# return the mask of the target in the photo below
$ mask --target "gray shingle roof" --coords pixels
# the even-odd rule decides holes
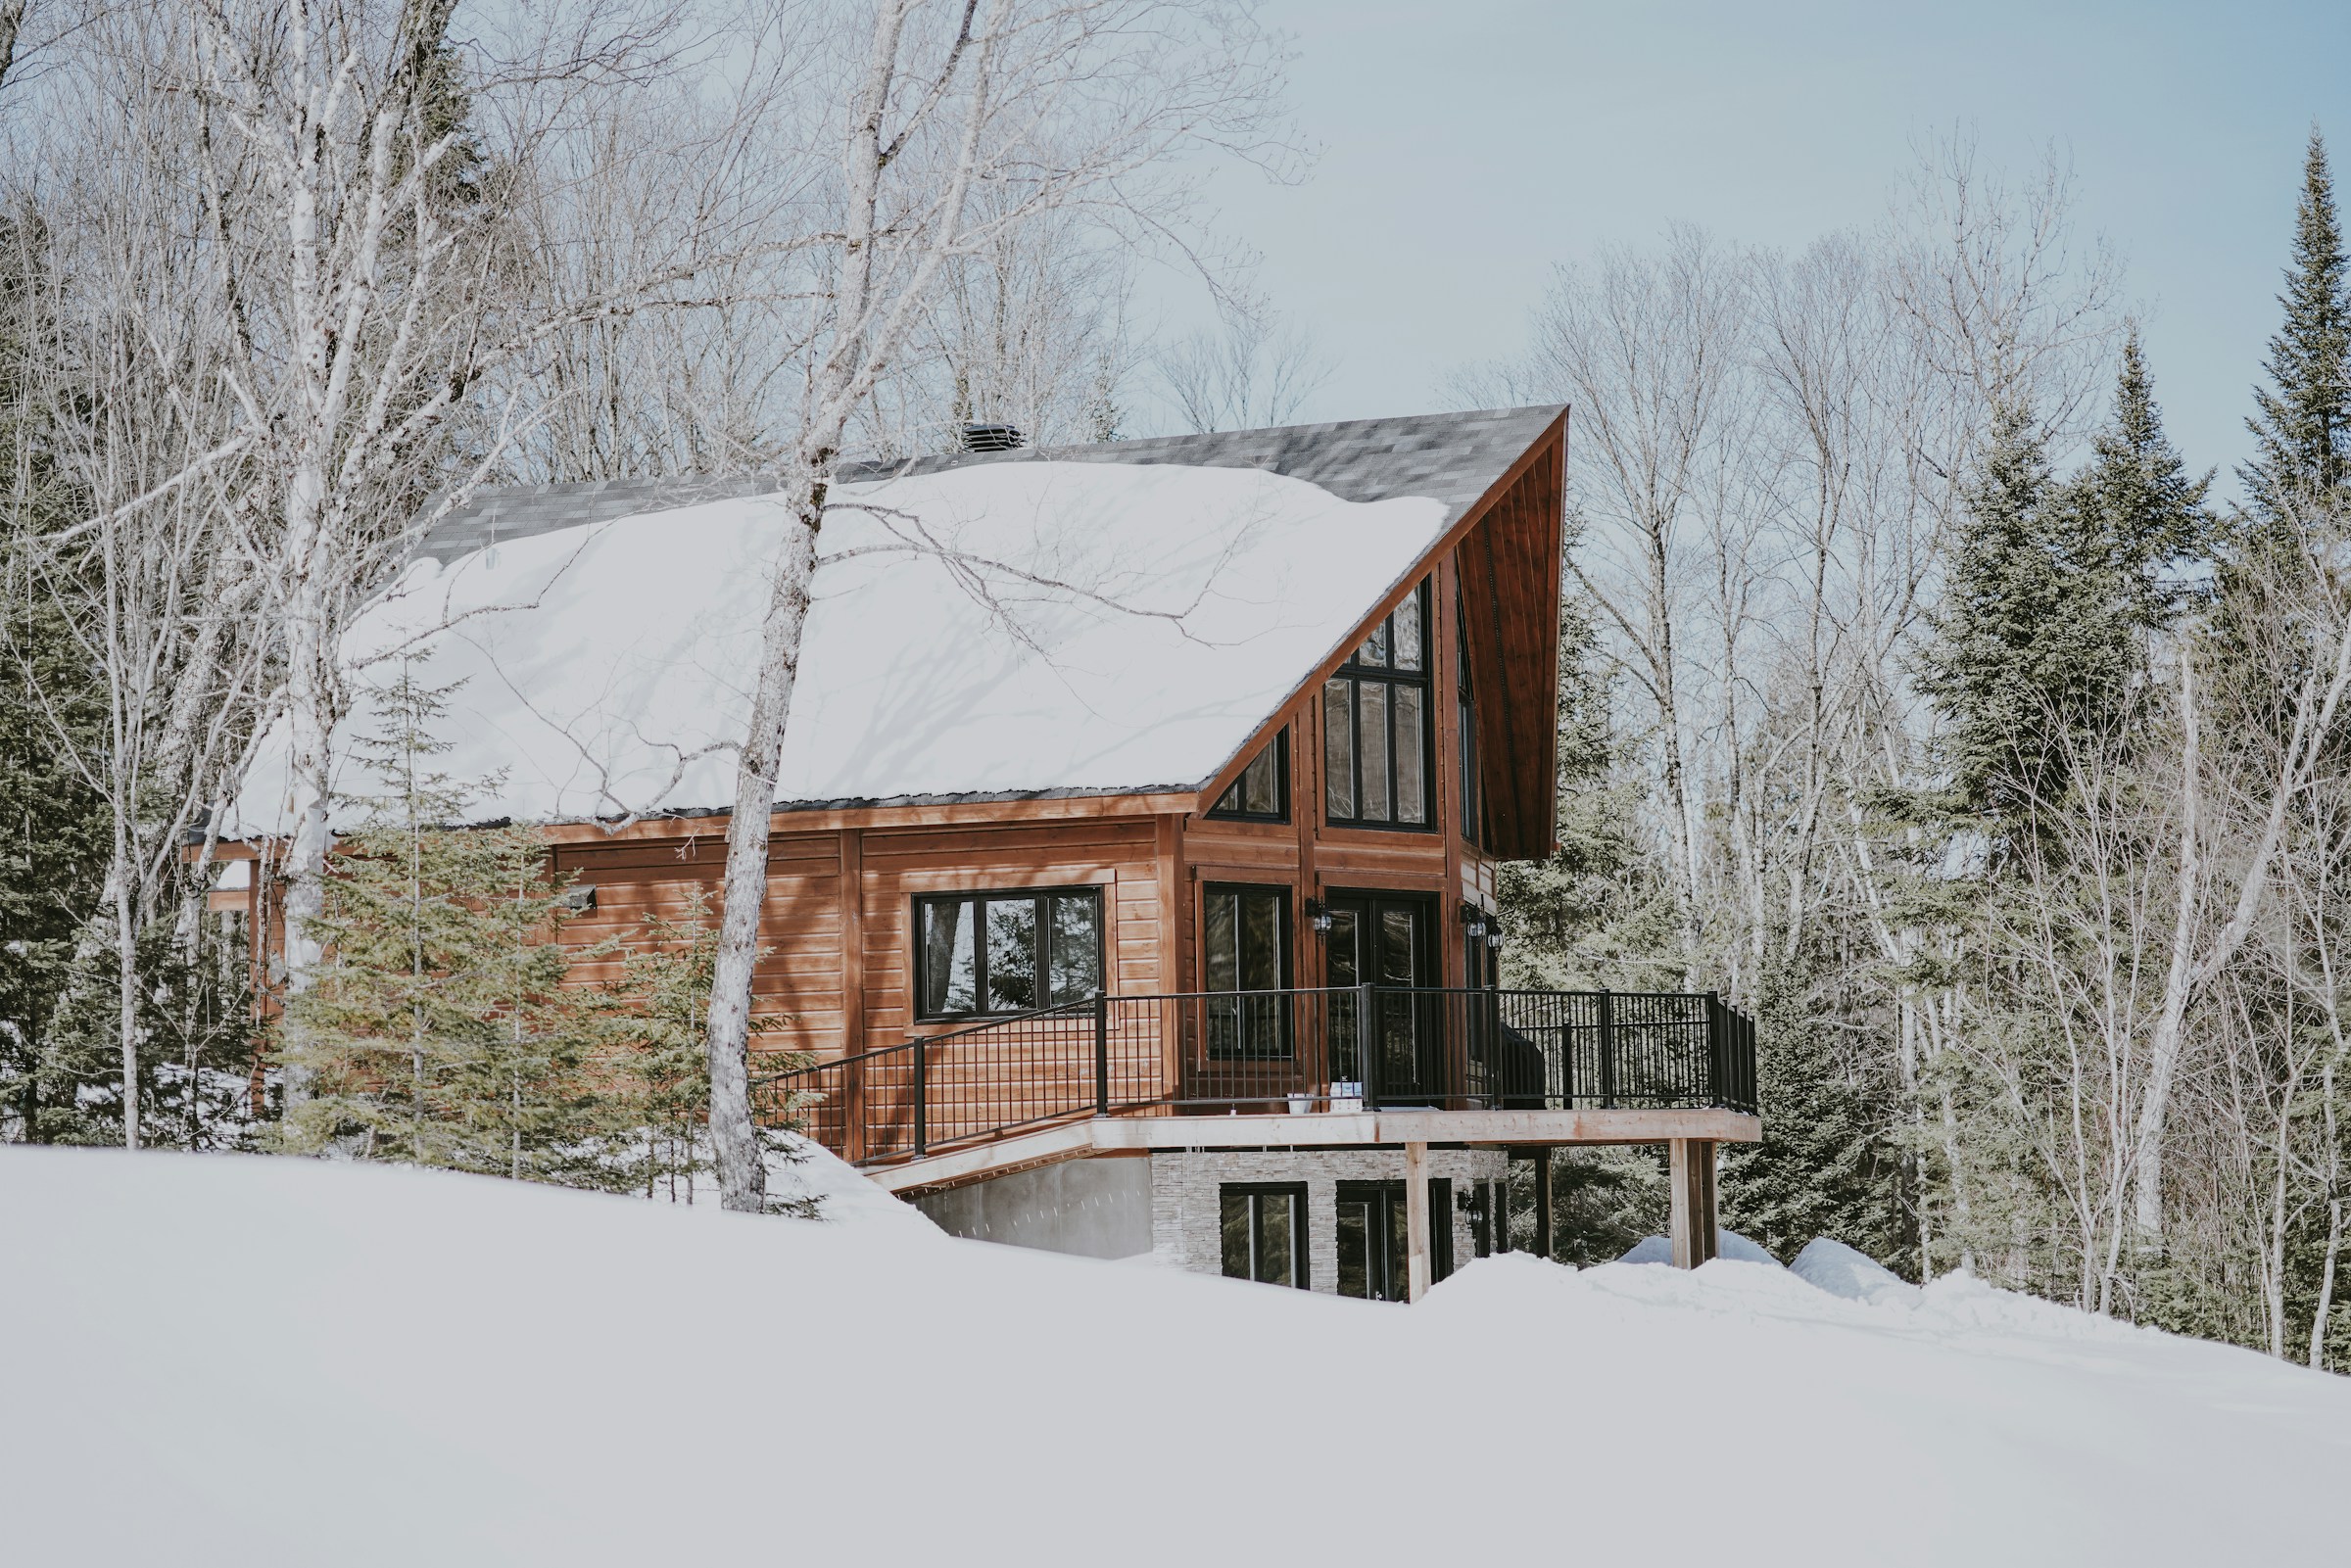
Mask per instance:
[[[1446,503],[1448,526],[1478,500],[1562,410],[1557,405],[1420,415],[997,452],[933,456],[892,463],[846,463],[840,472],[843,480],[936,472],[972,464],[1041,460],[1259,468],[1313,483],[1348,501],[1370,501],[1405,496],[1427,497]],[[417,551],[445,562],[497,542],[637,514],[766,492],[773,483],[760,475],[489,488],[436,525]]]

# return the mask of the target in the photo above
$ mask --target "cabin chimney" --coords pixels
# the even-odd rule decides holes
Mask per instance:
[[[1002,423],[966,423],[959,429],[959,450],[971,452],[991,452],[1018,450],[1026,444],[1023,433],[1014,425]]]

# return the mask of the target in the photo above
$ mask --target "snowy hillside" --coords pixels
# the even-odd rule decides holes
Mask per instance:
[[[909,1215],[867,1201],[832,1223],[757,1219],[467,1178],[305,1162],[12,1149],[0,1153],[0,1334],[13,1353],[0,1406],[0,1506],[14,1562],[1483,1562],[2133,1564],[2340,1560],[2332,1499],[2351,1457],[2351,1384],[1948,1280],[1923,1292],[1887,1283],[1851,1255],[1817,1252],[1799,1273],[1754,1263],[1564,1270],[1521,1256],[1474,1263],[1412,1309],[951,1241]]]

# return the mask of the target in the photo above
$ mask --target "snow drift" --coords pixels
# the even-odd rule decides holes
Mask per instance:
[[[0,1497],[12,1559],[28,1563],[1324,1562],[1374,1554],[1385,1560],[1807,1564],[2233,1563],[2335,1560],[2338,1484],[2351,1455],[2351,1385],[2238,1351],[2173,1339],[1950,1279],[1897,1300],[1844,1300],[1788,1270],[1721,1260],[1694,1273],[1614,1264],[1577,1273],[1519,1255],[1473,1262],[1413,1309],[959,1242],[862,1200],[832,1223],[753,1218],[470,1178],[297,1161],[0,1148],[0,1331],[11,1356],[0,1419]],[[805,1179],[839,1185],[839,1167],[816,1162]]]
[[[1219,768],[1440,536],[1446,505],[1421,497],[1350,503],[1308,482],[1253,469],[1035,460],[839,486],[829,517],[778,789],[780,801],[868,800],[919,795],[1197,786]],[[732,805],[735,760],[756,673],[770,569],[784,518],[774,499],[754,497],[660,511],[497,544],[447,564],[421,557],[352,626],[344,659],[361,685],[386,685],[406,656],[419,686],[455,689],[435,736],[453,748],[433,765],[453,779],[487,783],[474,815],[540,822]],[[289,733],[282,722],[266,738],[230,819],[232,834],[285,831]],[[383,727],[364,700],[338,735],[337,753]],[[372,787],[344,770],[342,788]]]

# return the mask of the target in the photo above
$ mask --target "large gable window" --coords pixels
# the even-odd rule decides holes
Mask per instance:
[[[1430,826],[1430,749],[1431,712],[1427,640],[1427,585],[1423,583],[1383,620],[1324,686],[1322,695],[1325,817],[1334,824],[1419,829]]]
[[[918,1017],[927,1020],[1013,1014],[1086,1000],[1101,994],[1103,967],[1100,892],[1096,888],[927,896],[915,901]]]
[[[1278,823],[1288,821],[1289,781],[1287,730],[1283,730],[1256,754],[1211,809],[1207,815],[1222,819],[1248,820]]]

